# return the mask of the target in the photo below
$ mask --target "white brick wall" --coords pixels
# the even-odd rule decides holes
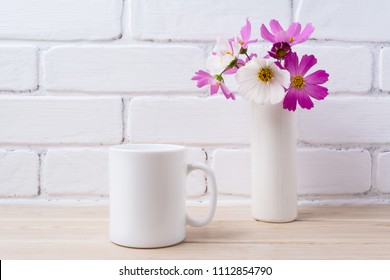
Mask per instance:
[[[390,117],[390,98],[386,97],[330,97],[325,102],[317,103],[315,110],[302,112],[299,115],[299,127],[300,137],[303,141],[311,143],[336,144],[340,143],[349,144],[353,144],[388,143],[390,138],[390,123],[388,120]]]
[[[383,0],[373,2],[361,0],[327,1],[303,0],[249,1],[216,0],[182,1],[178,0],[2,0],[0,6],[0,198],[19,197],[32,199],[92,198],[107,199],[107,146],[123,143],[175,143],[188,146],[188,161],[203,161],[215,168],[220,194],[231,194],[232,199],[249,198],[250,107],[247,102],[238,97],[236,101],[226,101],[223,96],[210,97],[206,88],[198,89],[191,78],[195,71],[205,67],[205,60],[217,36],[236,36],[248,16],[252,23],[252,34],[259,39],[260,23],[276,18],[286,27],[294,17],[304,24],[311,22],[315,28],[313,39],[295,48],[299,52],[314,53],[318,59],[317,69],[326,69],[330,75],[329,88],[330,96],[310,111],[300,111],[298,121],[298,164],[299,193],[303,199],[371,198],[390,199],[390,158],[389,154],[390,132],[390,36],[388,31],[390,2]],[[204,173],[198,172],[191,175],[187,181],[186,191],[189,198],[201,200],[207,189]],[[261,40],[252,49],[263,52],[270,45]]]
[[[250,195],[250,151],[247,149],[218,149],[212,154],[213,162],[212,166],[216,174],[217,181],[219,185],[219,192],[226,194]]]
[[[20,46],[16,45],[14,46],[5,46],[7,47],[0,46],[0,90],[9,91],[22,91],[35,90],[37,87],[37,52],[37,48],[30,46]]]
[[[56,47],[49,50],[43,55],[44,79],[43,84],[49,90],[112,92],[142,92],[193,91],[197,91],[190,78],[193,74],[194,69],[204,68],[205,62],[204,52],[201,48],[185,46],[155,46],[151,47],[145,46],[128,47],[118,46],[111,47],[99,46],[93,47]]]
[[[98,99],[86,98],[40,97],[0,97],[0,143],[9,144],[71,144],[76,143],[80,144],[84,143],[93,144],[112,144],[119,143],[122,138],[122,125],[121,121],[122,109],[122,101],[118,98],[102,98]]]
[[[2,0],[0,12],[0,39],[20,39],[43,40],[87,40],[110,39],[118,37],[121,32],[121,24],[122,0],[27,0]]]
[[[219,143],[220,144],[228,144],[233,143],[238,144],[245,143],[249,143],[249,131],[248,120],[250,116],[248,104],[242,100],[235,102],[227,102],[221,97],[209,98],[187,97],[168,98],[156,97],[137,97],[130,102],[129,111],[129,137],[132,142],[165,142],[203,145]]]
[[[26,197],[35,196],[38,194],[39,182],[39,158],[37,154],[33,152],[20,150],[14,151],[0,150],[0,197]]]
[[[76,148],[72,149],[49,149],[44,159],[43,168],[43,185],[43,191],[50,195],[56,196],[61,195],[104,195],[108,193],[108,153],[106,149],[87,149]]]
[[[261,1],[255,0],[247,0],[241,4],[235,1],[207,0],[188,1],[174,0],[167,1],[153,0],[133,0],[131,10],[131,28],[133,37],[144,40],[187,40],[191,41],[204,40],[215,40],[217,36],[231,37],[232,32],[239,32],[240,28],[246,17],[252,18],[253,24],[258,26],[253,32],[259,32],[259,26],[261,22],[268,22],[273,18],[279,18],[283,24],[287,24],[290,20],[291,14],[291,2],[287,0]]]
[[[373,180],[374,186],[376,190],[385,193],[390,193],[390,175],[389,177],[390,169],[390,152],[381,152],[376,156],[375,161],[375,167],[373,176],[374,176]]]
[[[390,74],[390,48],[382,48],[380,52],[380,65],[379,82],[379,86],[382,91],[390,91],[390,78],[389,80]]]
[[[372,56],[369,49],[365,47],[355,46],[348,46],[314,47],[298,46],[299,52],[301,54],[314,54],[318,60],[317,65],[310,70],[310,73],[320,69],[324,69],[329,73],[330,77],[327,85],[331,92],[365,93],[371,89],[372,79]]]
[[[388,11],[390,8],[390,2],[385,0],[381,0],[370,2],[363,0],[350,0],[346,1],[334,0],[329,0],[325,2],[314,0],[298,0],[297,10],[295,16],[296,20],[304,22],[311,22],[315,23],[316,29],[314,37],[320,39],[333,39],[345,41],[367,41],[382,42],[390,40],[390,36],[387,27],[390,23],[390,19],[388,16]]]
[[[298,154],[298,185],[299,193],[304,194],[346,194],[363,193],[369,191],[371,184],[371,156],[369,152],[365,150],[356,149],[344,150],[314,149],[301,149]]]

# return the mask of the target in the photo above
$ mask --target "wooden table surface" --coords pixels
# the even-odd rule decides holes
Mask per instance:
[[[218,206],[215,220],[206,227],[198,228],[187,227],[187,236],[184,242],[175,246],[159,249],[134,249],[117,246],[109,241],[108,232],[108,206],[20,206],[2,205],[0,209],[0,259],[390,259],[390,206],[304,206],[299,208],[299,218],[295,222],[283,224],[262,223],[252,220],[249,206]],[[192,206],[187,209],[193,215],[199,217],[206,211],[204,207]]]

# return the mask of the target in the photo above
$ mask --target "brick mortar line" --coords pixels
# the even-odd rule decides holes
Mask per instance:
[[[122,142],[123,144],[130,143],[129,126],[129,109],[131,101],[131,98],[123,97],[122,100],[123,109],[122,116],[123,135],[123,140]]]
[[[46,149],[42,149],[38,154],[39,158],[39,167],[38,174],[39,178],[38,183],[38,193],[37,198],[46,198],[47,196],[46,190],[44,188],[44,163],[47,151]]]

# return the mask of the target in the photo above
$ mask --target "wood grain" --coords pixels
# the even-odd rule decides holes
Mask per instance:
[[[280,224],[264,223],[253,220],[250,215],[250,209],[246,206],[223,206],[218,208],[214,221],[205,227],[199,228],[187,227],[187,236],[184,242],[175,246],[158,249],[134,249],[117,246],[109,241],[108,230],[109,223],[107,206],[0,206],[0,259],[390,259],[390,206],[308,206],[300,207],[298,220],[291,223]],[[205,213],[206,207],[188,207],[189,212],[196,217]]]

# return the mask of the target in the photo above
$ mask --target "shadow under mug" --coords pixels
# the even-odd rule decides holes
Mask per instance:
[[[109,176],[110,198],[110,238],[113,243],[127,247],[144,248],[153,248],[169,246],[179,243],[185,239],[185,224],[197,227],[207,225],[212,219],[215,212],[217,197],[216,180],[213,170],[207,165],[203,163],[186,164],[186,148],[178,145],[162,144],[127,144],[109,147]],[[187,175],[196,169],[200,169],[208,175],[211,191],[211,201],[207,215],[201,220],[196,220],[188,216],[185,210],[185,184]]]

